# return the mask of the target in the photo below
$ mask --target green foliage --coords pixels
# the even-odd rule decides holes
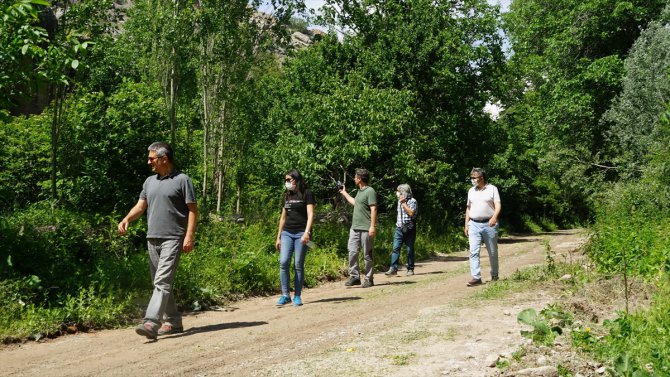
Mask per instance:
[[[48,41],[48,32],[42,27],[37,25],[39,18],[39,11],[45,6],[49,5],[49,1],[37,0],[11,0],[0,3],[0,73],[0,111],[8,109],[11,105],[15,105],[18,98],[30,93],[29,85],[35,76],[30,63],[32,59],[39,61],[44,53],[44,46]]]
[[[79,330],[85,330],[89,328],[113,327],[127,324],[139,314],[138,309],[134,302],[134,295],[119,291],[108,290],[102,286],[97,287],[92,285],[87,288],[81,288],[74,295],[66,294],[59,295],[58,301],[54,305],[33,303],[31,297],[26,297],[27,293],[42,288],[35,285],[40,283],[33,277],[32,279],[14,280],[3,280],[0,284],[0,298],[4,304],[0,308],[0,337],[3,341],[20,340],[24,338],[31,338],[37,340],[43,337],[51,337],[69,331],[68,327]]]
[[[571,316],[555,306],[550,306],[540,311],[540,315],[532,308],[525,309],[518,314],[517,318],[518,322],[534,327],[531,331],[522,330],[521,335],[532,340],[538,344],[549,345],[553,345],[555,338],[563,333],[563,327],[571,324],[572,320]]]
[[[670,5],[667,5],[659,20],[651,22],[636,41],[624,63],[625,73],[622,91],[604,117],[604,121],[613,123],[609,133],[613,143],[612,147],[617,157],[616,161],[624,170],[625,176],[639,177],[641,169],[646,163],[646,156],[659,140],[663,140],[663,132],[660,115],[665,111],[665,102],[670,95],[670,80],[667,75],[670,64],[670,31],[668,27],[670,20]]]
[[[670,373],[670,360],[666,357],[670,351],[670,324],[667,318],[667,314],[670,309],[670,300],[668,300],[668,286],[663,282],[658,291],[654,296],[653,305],[646,310],[630,315],[621,312],[615,320],[606,320],[604,324],[605,328],[609,329],[609,334],[603,338],[598,352],[614,360],[614,370],[622,375],[629,376],[636,375],[647,375],[651,372],[655,375],[665,375]]]
[[[63,201],[74,208],[89,212],[110,213],[114,208],[122,212],[136,202],[144,180],[151,172],[146,163],[146,149],[153,141],[168,139],[166,120],[163,115],[164,107],[158,91],[155,87],[128,81],[123,81],[114,92],[107,95],[100,92],[83,94],[69,101],[67,105],[68,110],[63,120],[62,139],[59,158],[61,162],[59,185]],[[177,163],[182,157],[178,153]]]
[[[280,60],[293,11],[303,9],[299,1],[274,1],[275,24],[254,15],[248,1],[155,2],[135,1],[121,28],[112,0],[67,2],[53,36],[37,24],[44,0],[11,0],[0,4],[0,213],[0,337],[54,334],[71,322],[84,327],[116,326],[137,314],[131,300],[150,292],[142,220],[133,226],[128,237],[118,237],[115,227],[121,213],[132,205],[149,171],[145,164],[146,147],[152,141],[174,138],[180,168],[188,172],[204,196],[196,252],[183,256],[175,288],[181,306],[196,309],[222,304],[239,296],[277,292],[279,285],[274,238],[282,172],[291,167],[301,170],[319,199],[319,219],[306,265],[306,286],[338,278],[346,267],[347,226],[333,220],[351,213],[332,190],[332,179],[346,180],[349,190],[354,167],[369,167],[381,199],[376,268],[384,267],[390,259],[395,201],[391,194],[398,183],[410,183],[420,204],[418,259],[466,245],[460,231],[469,168],[484,165],[503,195],[504,213],[512,228],[541,231],[587,219],[595,212],[596,227],[590,254],[602,270],[619,273],[624,258],[631,271],[652,278],[669,270],[667,239],[663,226],[670,203],[666,188],[670,181],[668,121],[655,122],[663,104],[643,100],[662,97],[668,79],[660,77],[667,56],[664,0],[515,1],[506,19],[514,53],[505,65],[498,10],[481,0],[467,2],[327,0],[320,22],[346,32],[341,42],[333,32],[302,51],[288,51]],[[57,101],[41,116],[11,118],[8,110],[25,94],[40,92],[48,81]],[[548,250],[548,266],[514,274],[510,282],[547,280],[565,269]],[[541,329],[542,342],[554,336],[555,312],[523,316]],[[609,165],[626,160],[642,181],[606,186],[624,175]],[[495,123],[482,108],[497,99],[506,110]],[[622,374],[639,364],[642,348],[620,363]],[[592,335],[582,331],[575,342],[597,349]],[[232,212],[244,212],[244,226],[225,220]],[[47,178],[50,169],[57,195],[49,194]],[[606,118],[601,118],[623,86],[623,90]],[[503,291],[507,281],[491,286]],[[293,19],[294,29],[306,25]],[[650,151],[650,161],[640,159]],[[666,368],[657,360],[654,368]]]
[[[658,140],[648,147],[652,152],[652,158],[642,166],[640,179],[617,183],[598,198],[594,236],[587,251],[599,268],[608,273],[620,273],[625,276],[638,275],[649,281],[657,282],[658,288],[649,307],[636,313],[620,312],[615,320],[605,320],[604,327],[609,331],[605,337],[597,338],[584,329],[573,332],[573,343],[601,358],[612,360],[612,375],[624,376],[666,375],[670,373],[670,363],[667,356],[670,352],[670,325],[667,314],[670,308],[668,277],[670,251],[668,247],[667,220],[670,215],[670,193],[668,195],[666,170],[668,150],[668,128],[670,120],[666,115],[660,119],[656,129],[659,133]],[[622,97],[622,103],[635,96],[627,92],[628,99]],[[658,30],[650,32],[649,38],[658,34]],[[642,116],[642,112],[632,115]]]
[[[0,167],[0,213],[7,212],[14,208],[20,208],[44,198],[41,194],[43,184],[49,172],[49,140],[48,129],[49,119],[45,116],[34,116],[29,118],[23,117],[16,117],[5,123],[0,123]]]
[[[98,273],[99,264],[107,258],[109,252],[115,252],[115,257],[122,258],[133,254],[135,247],[131,242],[141,238],[136,233],[123,241],[116,240],[116,234],[112,232],[110,219],[102,217],[87,218],[81,214],[55,208],[46,202],[34,205],[23,211],[16,211],[10,216],[3,217],[0,221],[1,234],[0,243],[4,246],[0,251],[0,278],[20,278],[26,276],[36,276],[46,289],[41,291],[42,297],[37,297],[38,301],[42,299],[51,300],[61,293],[74,293],[83,285],[87,285],[101,277]],[[112,270],[106,270],[109,286],[118,287],[117,279],[123,282],[122,276],[128,271],[117,271],[118,275],[112,274]]]
[[[184,306],[194,309],[206,308],[213,305],[222,305],[236,297],[280,292],[278,260],[279,256],[274,244],[276,229],[276,223],[260,222],[248,225],[242,225],[231,222],[211,222],[199,234],[196,252],[182,256],[175,288],[178,299]],[[341,276],[340,271],[346,264],[341,251],[335,246],[338,242],[331,244],[329,239],[324,237],[321,228],[330,226],[324,225],[317,228],[318,235],[314,239],[317,247],[308,251],[305,266],[305,287],[312,287],[323,281],[332,280]],[[346,233],[340,230],[339,233],[346,243]]]
[[[497,31],[498,21],[497,11],[482,1],[446,4],[420,0],[403,3],[381,0],[364,4],[348,1],[327,1],[321,22],[345,30],[355,30],[340,42],[331,34],[287,62],[285,72],[270,83],[272,104],[264,118],[265,128],[279,135],[279,141],[271,139],[267,141],[273,148],[264,148],[264,160],[274,161],[274,172],[297,166],[310,181],[320,185],[332,185],[331,177],[346,181],[353,168],[368,167],[373,173],[372,187],[389,189],[405,181],[414,188],[425,218],[454,223],[462,210],[467,169],[488,160],[494,148],[491,142],[492,122],[482,109],[495,87],[495,79],[502,68],[501,40]],[[377,12],[366,11],[373,5]],[[459,17],[467,13],[472,17]]]
[[[654,276],[664,271],[670,271],[670,249],[668,249],[668,237],[664,221],[669,216],[670,196],[665,185],[652,181],[647,182],[619,183],[603,195],[599,203],[594,230],[594,236],[587,250],[588,254],[602,270],[610,272],[621,272],[624,267],[624,258],[630,275]]]
[[[617,356],[615,360],[614,359],[613,371],[616,376],[635,377],[644,377],[653,375],[648,371],[641,368],[631,360],[629,353],[624,353],[624,354]]]
[[[657,17],[666,4],[665,0],[647,1],[596,0],[583,1],[565,0],[548,3],[536,0],[513,1],[504,17],[514,53],[507,72],[512,76],[505,80],[511,83],[503,99],[506,110],[500,118],[504,133],[508,135],[508,150],[495,159],[505,170],[506,176],[514,177],[513,193],[527,193],[528,203],[519,205],[521,211],[535,213],[539,210],[562,223],[588,219],[592,208],[591,197],[602,189],[604,182],[618,179],[619,173],[613,166],[617,153],[610,154],[611,145],[606,137],[610,124],[601,120],[619,90],[624,73],[624,61],[631,46],[650,21]]]

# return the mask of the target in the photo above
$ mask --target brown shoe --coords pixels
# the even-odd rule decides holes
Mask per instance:
[[[157,332],[158,336],[174,334],[181,333],[184,331],[183,327],[179,327],[173,326],[166,324],[164,324]]]
[[[480,279],[474,279],[474,278],[467,282],[467,286],[471,287],[474,286],[480,285],[482,284],[482,280]]]
[[[138,325],[135,329],[135,330],[138,335],[145,336],[146,338],[154,340],[157,339],[158,331],[158,326],[148,321]]]

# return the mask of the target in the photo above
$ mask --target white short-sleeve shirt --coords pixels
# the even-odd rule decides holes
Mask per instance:
[[[495,214],[495,204],[496,202],[500,203],[500,196],[497,187],[491,184],[486,184],[481,190],[476,187],[472,187],[468,192],[467,205],[470,209],[469,214],[470,219],[479,220],[489,219]]]

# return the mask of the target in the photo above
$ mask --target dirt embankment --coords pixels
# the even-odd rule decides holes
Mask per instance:
[[[398,276],[389,278],[380,272],[375,275],[375,288],[344,287],[343,282],[330,283],[303,292],[303,307],[275,307],[276,297],[251,298],[224,310],[190,314],[184,318],[185,332],[149,341],[135,334],[132,328],[73,335],[41,343],[28,343],[0,350],[0,375],[11,376],[322,376],[349,375],[372,376],[488,376],[499,372],[485,364],[493,356],[513,352],[526,340],[520,336],[521,325],[516,322],[517,312],[529,307],[539,310],[554,299],[549,292],[524,292],[504,295],[500,298],[482,300],[477,297],[487,288],[497,284],[488,282],[487,259],[483,250],[484,277],[485,285],[468,289],[465,284],[469,277],[467,252],[446,255],[416,264],[415,276],[407,277],[402,269]],[[507,278],[518,269],[543,263],[546,253],[545,240],[554,252],[568,256],[579,248],[586,236],[583,230],[572,230],[536,235],[504,237],[500,243],[501,280]]]

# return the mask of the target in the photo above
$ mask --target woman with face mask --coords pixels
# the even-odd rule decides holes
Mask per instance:
[[[285,174],[284,183],[285,191],[282,200],[282,211],[279,224],[276,242],[276,247],[280,254],[280,276],[282,295],[276,305],[281,306],[291,303],[296,306],[302,305],[301,293],[304,282],[304,260],[308,249],[308,245],[311,241],[311,230],[313,222],[315,202],[313,194],[310,190],[306,188],[301,175],[297,170],[291,170]],[[294,286],[294,296],[292,301],[290,294],[290,263],[293,256],[295,273]]]
[[[398,199],[397,208],[396,229],[394,235],[393,248],[391,256],[391,264],[389,270],[384,273],[388,276],[397,275],[400,257],[400,251],[403,243],[405,244],[407,255],[407,276],[414,276],[414,265],[415,253],[414,246],[416,238],[416,220],[418,208],[418,203],[412,196],[411,187],[407,184],[402,184],[397,187],[396,194]]]

